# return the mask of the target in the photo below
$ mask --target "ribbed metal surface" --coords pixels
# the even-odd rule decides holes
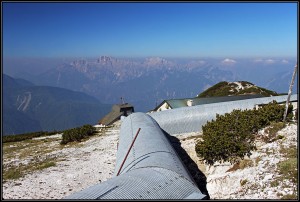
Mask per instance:
[[[193,199],[202,199],[207,196],[202,194],[198,188],[190,181],[183,176],[175,172],[166,169],[154,167],[149,167],[147,168],[142,168],[131,171],[102,183],[91,187],[80,192],[78,192],[65,198],[66,199],[186,199],[184,198]]]
[[[243,110],[248,109],[253,109],[256,105],[261,104],[267,104],[275,100],[278,102],[285,102],[287,98],[287,95],[279,96],[267,97],[251,99],[234,101],[217,103],[188,107],[184,107],[176,109],[167,110],[160,112],[155,112],[148,115],[154,118],[163,130],[172,135],[176,134],[192,132],[197,132],[202,130],[202,125],[204,125],[209,121],[216,118],[216,114],[222,115],[226,113],[229,113],[235,109],[239,109]],[[290,101],[297,101],[297,94],[291,95]]]
[[[171,107],[173,109],[187,106],[187,102],[188,100],[192,100],[193,101],[193,105],[199,105],[224,102],[239,100],[250,99],[263,97],[263,96],[259,94],[254,94],[256,95],[248,95],[230,96],[214,97],[196,98],[178,99],[165,100],[167,101],[167,102]]]
[[[186,198],[191,199],[202,199],[206,197],[197,187],[166,137],[155,120],[145,113],[134,113],[124,119],[121,126],[119,141],[119,146],[117,154],[117,161],[113,178],[105,182],[88,188],[82,191],[72,194],[64,199],[182,199]],[[116,176],[135,135],[139,128],[141,128],[140,132],[125,162],[119,175]]]
[[[124,159],[132,141],[139,127],[141,129],[131,150],[121,170],[120,174],[136,169],[146,167],[156,167],[165,168],[176,172],[186,177],[186,178],[190,178],[189,175],[178,157],[175,151],[162,131],[157,123],[149,115],[142,113],[135,113],[125,118],[121,126],[119,141],[119,148],[118,148],[116,164],[114,175],[116,176],[119,169]]]
[[[217,113],[222,114],[230,112],[234,109],[252,109],[258,104],[266,104],[274,100],[278,102],[285,102],[288,96],[277,96],[275,97],[269,97],[245,100],[217,103],[169,110],[161,112],[152,113],[151,116],[143,113],[134,113],[124,119],[121,126],[118,151],[114,177],[107,181],[71,195],[64,199],[202,199],[206,197],[204,196],[195,184],[163,132],[161,128],[170,134],[175,134],[187,132],[195,132],[201,130],[201,126],[215,118]],[[116,176],[135,135],[139,128],[141,128],[140,132],[121,170],[120,175]],[[297,100],[297,95],[291,95],[291,101]]]

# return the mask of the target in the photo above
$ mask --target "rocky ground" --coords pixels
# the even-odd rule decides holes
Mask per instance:
[[[287,166],[282,169],[289,169],[289,156],[297,156],[297,124],[292,124],[277,132],[277,137],[280,136],[284,138],[272,142],[266,143],[261,140],[256,140],[257,151],[252,152],[251,158],[245,158],[240,164],[232,165],[229,163],[216,163],[210,167],[204,164],[198,158],[194,149],[195,147],[195,143],[199,138],[196,133],[192,136],[185,134],[178,136],[182,146],[197,165],[200,170],[205,174],[207,183],[206,186],[208,192],[211,199],[297,199],[298,195],[298,183],[287,179],[285,173],[281,173],[279,167]],[[263,137],[266,136],[265,130],[259,131],[259,136]],[[297,170],[293,173],[298,173],[298,170]],[[283,164],[287,161],[287,165]],[[297,165],[293,167],[297,169]],[[296,159],[293,163],[297,162]]]
[[[2,189],[2,198],[7,199],[60,199],[97,183],[105,181],[111,177],[114,170],[120,124],[119,121],[115,126],[93,137],[86,141],[79,143],[70,144],[64,147],[59,145],[61,135],[51,136],[47,138],[39,138],[23,143],[21,148],[19,144],[13,143],[5,143],[3,146],[3,168],[12,170],[18,167],[23,167],[27,169],[34,161],[48,158],[55,162],[55,165],[42,169],[29,170],[25,176],[17,179],[7,179],[3,180]],[[289,151],[297,149],[297,124],[291,124],[278,132],[283,138],[267,143],[263,141],[257,141],[258,150],[254,152],[248,159],[244,159],[239,165],[232,165],[227,163],[219,164],[209,167],[204,164],[197,156],[195,152],[195,143],[201,136],[201,134],[194,133],[184,134],[176,136],[180,145],[189,156],[198,169],[205,175],[207,184],[205,185],[211,199],[279,199],[284,198],[297,199],[298,193],[298,183],[282,178],[283,174],[279,172],[279,166],[287,159]],[[264,135],[263,129],[259,135]]]
[[[20,179],[12,180],[7,180],[3,182],[3,199],[60,199],[73,193],[84,189],[90,186],[109,179],[113,175],[116,156],[117,146],[119,131],[119,123],[113,127],[104,132],[92,137],[88,140],[77,144],[70,144],[69,146],[59,147],[52,151],[39,156],[39,158],[48,157],[55,157],[56,165],[44,169],[31,172]],[[17,151],[13,158],[8,158],[4,152],[3,160],[4,166],[14,163],[15,166],[22,164],[30,163],[34,159],[32,154],[22,158],[19,156],[25,148]],[[59,145],[60,139],[58,134],[58,138],[46,143],[40,143],[38,148],[35,149],[46,150],[48,148],[52,148]],[[35,140],[40,140],[40,138],[36,138]]]

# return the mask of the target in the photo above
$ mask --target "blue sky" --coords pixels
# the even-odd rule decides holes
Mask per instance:
[[[297,3],[207,3],[200,2],[196,3],[108,3],[101,2],[81,3],[16,3],[2,2],[2,23],[3,43],[2,48],[4,57],[93,57],[101,55],[107,55],[117,57],[147,57],[151,56],[170,57],[297,57],[297,34],[298,30],[297,23],[298,16],[297,9]]]

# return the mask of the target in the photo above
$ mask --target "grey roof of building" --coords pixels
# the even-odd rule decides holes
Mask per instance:
[[[123,114],[123,112],[113,111],[112,111],[104,117],[99,121],[99,125],[100,124],[107,126],[113,123],[119,119]]]
[[[112,107],[113,110],[118,110],[124,108],[133,108],[133,106],[132,105],[128,103],[123,103],[125,104],[119,104],[113,105],[113,109]]]
[[[128,108],[132,108],[134,107],[130,104],[126,103],[124,104],[119,104],[113,105],[112,110],[111,112],[104,117],[99,121],[99,124],[105,125],[107,126],[113,123],[119,119],[120,119],[120,117],[125,113],[121,111],[121,109]]]
[[[198,105],[215,103],[222,102],[223,102],[238,100],[250,99],[257,98],[265,97],[259,94],[255,94],[253,95],[247,95],[229,96],[216,97],[198,98],[192,98],[176,99],[164,100],[159,106],[155,108],[155,112],[160,106],[162,106],[164,102],[167,102],[169,106],[173,109],[179,108],[182,107],[187,107],[187,102],[188,100],[192,100],[194,106]]]

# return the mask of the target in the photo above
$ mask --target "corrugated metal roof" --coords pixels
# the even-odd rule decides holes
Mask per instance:
[[[248,95],[230,96],[215,97],[199,98],[193,98],[175,99],[165,100],[157,107],[153,110],[155,111],[160,107],[164,104],[163,103],[167,102],[169,106],[173,109],[179,108],[182,107],[187,107],[187,102],[188,100],[192,100],[194,106],[198,105],[214,103],[231,101],[238,100],[250,99],[263,97],[265,97],[259,94],[255,94],[253,95]]]
[[[214,97],[202,98],[196,98],[188,99],[190,98],[184,99],[177,99],[167,100],[168,103],[173,109],[187,106],[187,102],[188,100],[192,100],[194,105],[208,104],[213,103],[224,102],[238,100],[250,99],[263,97],[265,97],[259,94],[254,94],[256,95],[249,95],[231,96]]]
[[[234,109],[239,109],[243,110],[248,109],[254,109],[255,105],[266,104],[275,100],[280,103],[281,102],[285,102],[287,98],[287,95],[277,96],[257,98],[252,99],[240,100],[219,103],[205,104],[195,106],[187,107],[183,107],[175,109],[158,112],[148,114],[153,117],[159,124],[162,129],[168,133],[173,135],[182,133],[197,132],[202,130],[202,126],[216,117],[216,113],[222,115],[222,114],[229,113]],[[297,94],[293,94],[290,99],[292,101],[298,101]]]
[[[204,199],[207,195],[202,194],[200,190],[190,181],[181,175],[173,171],[162,168],[152,167],[147,167],[128,172],[117,177],[111,179],[100,184],[95,185],[83,190],[84,191],[77,192],[63,199],[111,199],[120,200],[125,199],[129,200],[138,199],[140,200],[145,199]]]
[[[146,114],[142,113],[134,113],[123,120],[120,131],[119,141],[119,145],[116,158],[117,158],[116,162],[115,171],[114,175],[116,176],[122,162],[125,157],[129,147],[133,140],[139,127],[141,129],[137,138],[132,148],[132,150],[129,154],[126,161],[123,166],[120,174],[139,168],[152,166],[153,167],[159,167],[167,169],[172,170],[186,177],[191,179],[190,177],[169,141],[156,122],[153,118]]]
[[[154,119],[147,114],[138,112],[130,115],[124,119],[121,126],[114,177],[100,184],[98,184],[66,197],[65,199],[153,199],[203,199],[207,196],[202,194],[185,167],[164,133]],[[118,172],[134,138],[140,127],[140,131],[132,148],[125,162],[119,175],[117,176]]]
[[[254,106],[260,104],[266,104],[274,100],[280,103],[286,101],[287,95],[283,96],[277,96],[233,101],[218,103],[206,104],[189,107],[182,107],[177,109],[160,112],[151,113],[150,116],[143,113],[134,113],[124,119],[121,126],[118,151],[114,177],[105,182],[98,184],[66,197],[65,199],[164,199],[205,199],[206,196],[198,189],[193,180],[163,132],[163,130],[170,134],[175,134],[200,131],[202,126],[216,117],[216,114],[224,114],[230,112],[234,109],[253,109]],[[135,142],[122,168],[120,175],[116,176],[131,143],[139,127],[141,128],[140,133]],[[290,97],[291,102],[299,100],[296,93]]]

